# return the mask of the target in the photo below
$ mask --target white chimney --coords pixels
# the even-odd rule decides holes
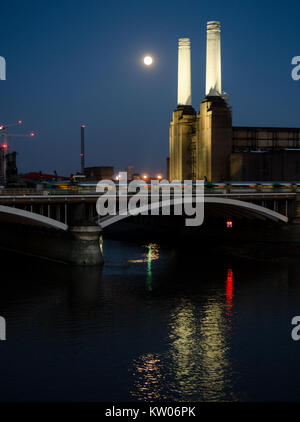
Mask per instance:
[[[221,51],[220,28],[220,22],[214,21],[209,21],[207,24],[207,39],[206,62],[206,96],[222,96],[221,79]]]
[[[178,45],[178,94],[177,105],[192,105],[191,92],[191,59],[190,38],[180,38]]]

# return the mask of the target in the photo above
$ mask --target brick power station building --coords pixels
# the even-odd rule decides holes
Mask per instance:
[[[252,127],[233,127],[231,109],[221,87],[221,55],[220,22],[210,21],[207,26],[206,77],[206,98],[201,102],[199,114],[191,105],[191,61],[190,42],[189,38],[179,38],[178,55],[178,96],[177,107],[173,113],[173,117],[170,127],[170,155],[168,159],[168,180],[206,180],[212,182],[218,182],[226,180],[239,181],[300,181],[300,128]]]

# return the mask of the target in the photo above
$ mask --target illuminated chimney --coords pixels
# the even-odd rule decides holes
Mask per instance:
[[[192,100],[191,97],[191,61],[190,38],[180,38],[178,45],[178,94],[177,105],[191,105]]]
[[[207,24],[207,39],[206,62],[206,96],[221,96],[222,92],[221,83],[221,50],[220,27],[220,22],[214,21],[209,21]]]

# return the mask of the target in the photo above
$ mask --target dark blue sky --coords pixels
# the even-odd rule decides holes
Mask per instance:
[[[177,53],[177,39],[184,36],[192,38],[192,82],[193,104],[197,110],[204,96],[205,70],[205,33],[207,20],[220,20],[222,27],[222,67],[223,89],[230,94],[234,125],[268,125],[300,127],[299,103],[300,83],[291,79],[291,58],[300,54],[300,1],[248,1],[154,0],[148,1],[56,0],[22,1],[9,0],[1,2],[0,53],[7,60],[7,81],[0,81],[0,120],[6,122],[24,119],[24,130],[35,130],[38,137],[13,140],[10,146],[18,151],[18,166],[21,171],[37,170],[48,171],[56,170],[61,174],[69,174],[80,169],[80,123],[86,123],[86,165],[114,165],[117,170],[132,164],[137,171],[157,172],[165,170],[165,159],[168,154],[168,134],[172,111],[176,107]],[[140,64],[145,53],[152,53],[156,65],[149,69]]]

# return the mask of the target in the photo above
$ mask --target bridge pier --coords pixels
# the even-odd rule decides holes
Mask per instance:
[[[71,236],[72,246],[69,252],[69,257],[68,255],[69,262],[78,265],[103,265],[103,258],[102,253],[100,247],[99,236],[101,230],[99,226],[74,226],[70,227],[68,231]]]
[[[103,260],[99,238],[101,229],[97,226],[86,225],[69,227],[67,231],[25,224],[16,224],[8,223],[0,225],[1,236],[0,243],[0,247],[16,252],[31,256],[47,259],[71,265],[84,266],[103,265]]]

